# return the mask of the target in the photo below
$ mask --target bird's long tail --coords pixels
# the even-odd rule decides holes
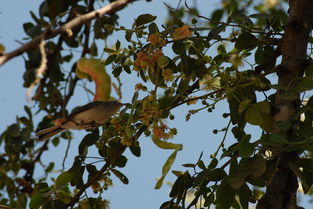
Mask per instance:
[[[38,131],[36,134],[39,138],[39,140],[45,140],[65,130],[65,129],[61,128],[63,127],[57,126],[51,126],[53,127],[49,127],[49,128]]]

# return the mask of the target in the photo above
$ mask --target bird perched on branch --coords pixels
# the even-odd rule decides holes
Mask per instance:
[[[39,137],[39,140],[44,140],[49,138],[63,131],[70,129],[77,130],[88,129],[97,127],[101,125],[115,113],[124,105],[127,105],[116,101],[94,101],[82,106],[75,108],[68,117],[67,117],[59,124],[39,131],[35,134]]]

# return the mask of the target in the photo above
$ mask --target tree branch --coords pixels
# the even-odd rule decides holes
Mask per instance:
[[[77,17],[66,23],[60,27],[54,30],[51,30],[51,28],[47,28],[42,34],[36,37],[30,41],[26,43],[20,47],[10,52],[6,53],[5,53],[1,56],[0,57],[0,66],[1,66],[8,61],[13,58],[20,55],[25,52],[33,49],[39,45],[42,39],[46,40],[54,37],[60,34],[69,33],[71,32],[71,29],[93,19],[100,17],[106,14],[112,14],[126,6],[128,4],[137,0],[118,0],[116,1],[111,3],[97,10],[88,13]]]
[[[307,47],[309,35],[313,27],[313,13],[312,15],[313,6],[311,0],[289,0],[289,14],[288,21],[284,35],[281,42],[282,61],[280,67],[281,69],[277,72],[278,78],[278,85],[281,86],[288,87],[295,79],[303,77],[304,73],[304,69],[303,65],[306,61]],[[296,199],[297,195],[298,183],[296,174],[288,167],[288,162],[298,160],[298,153],[285,151],[280,154],[280,160],[277,166],[277,170],[272,180],[266,189],[266,192],[259,201],[256,208],[259,209],[294,209],[298,208]],[[301,104],[300,97],[300,93],[289,88],[277,90],[275,97],[275,107],[278,111],[274,115],[274,122],[287,122]],[[279,126],[274,126],[274,133],[281,134],[285,134],[287,139],[293,140],[294,125],[287,131],[281,130]],[[292,95],[286,98],[286,93]]]

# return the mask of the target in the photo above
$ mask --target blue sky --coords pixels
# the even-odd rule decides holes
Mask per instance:
[[[157,179],[161,174],[161,169],[163,164],[171,152],[160,149],[153,144],[150,138],[141,137],[140,141],[142,148],[142,157],[136,158],[127,151],[127,156],[129,160],[126,167],[120,170],[129,177],[130,185],[124,185],[117,179],[113,177],[113,182],[114,186],[104,193],[103,197],[111,202],[111,209],[127,208],[132,209],[158,208],[164,201],[168,200],[169,187],[165,185],[159,190],[153,189]],[[178,153],[177,158],[173,167],[174,170],[185,170],[180,164],[187,163],[196,163],[202,150],[204,153],[203,158],[207,163],[210,160],[209,155],[215,152],[219,143],[222,138],[222,134],[212,135],[212,129],[221,129],[226,126],[228,121],[222,118],[222,113],[228,109],[226,103],[220,103],[213,114],[204,111],[199,114],[192,116],[188,122],[185,121],[185,116],[191,107],[186,106],[178,108],[173,111],[175,117],[175,121],[168,121],[170,126],[174,126],[178,129],[178,133],[172,141],[176,143],[183,143],[184,149]],[[24,62],[21,56],[10,61],[0,68],[0,74],[1,78],[0,87],[1,91],[0,98],[2,120],[0,120],[0,131],[2,132],[6,127],[14,121],[16,115],[24,115],[23,105],[35,105],[26,101],[26,89],[22,88],[22,76],[24,72]],[[23,40],[24,34],[22,24],[31,20],[29,11],[32,10],[37,14],[38,6],[41,1],[35,0],[10,0],[1,3],[0,16],[0,43],[4,44],[9,51],[21,45],[14,40]],[[119,13],[120,17],[120,25],[126,26],[130,26],[138,15],[144,13],[149,13],[158,16],[157,22],[162,23],[166,14],[166,10],[162,1],[153,0],[150,4],[143,1],[136,2]],[[59,169],[63,159],[67,144],[66,140],[59,147],[55,148],[51,146],[49,152],[44,155],[44,161],[56,160]],[[75,140],[72,140],[71,147],[66,163],[66,169],[72,165],[72,159],[77,155],[77,148],[80,141],[85,134],[85,131],[74,131]],[[125,84],[122,89],[124,95],[123,102],[129,102],[134,91],[134,86],[139,80],[133,79],[123,76],[121,81]],[[70,109],[77,105],[81,105],[87,103],[88,99],[82,90],[77,90],[69,106]],[[198,4],[199,8],[204,8],[204,14],[209,15],[212,10],[218,5],[217,1],[198,0]],[[165,181],[175,181],[174,175],[170,173]],[[108,40],[113,45],[119,36],[115,36]],[[34,118],[38,121],[42,115],[39,115]],[[173,4],[180,1],[166,1]],[[94,150],[90,150],[91,157]],[[41,176],[39,169],[37,175]],[[228,143],[232,140],[229,137]],[[64,68],[71,67],[65,65]],[[251,132],[255,131],[252,127]],[[125,40],[122,37],[121,42]]]

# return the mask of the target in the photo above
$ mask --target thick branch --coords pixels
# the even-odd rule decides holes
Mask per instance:
[[[280,72],[278,72],[278,85],[286,87],[291,83],[294,79],[302,77],[304,72],[304,65],[306,58],[307,47],[309,35],[312,29],[313,21],[313,17],[312,12],[313,6],[312,1],[308,0],[303,0],[299,1],[295,0],[290,1],[289,17],[288,22],[286,27],[286,31],[283,37],[281,44],[282,60],[281,65]],[[275,115],[275,121],[284,121],[288,120],[290,115],[298,108],[299,102],[298,103],[294,100],[286,99],[284,94],[288,88],[278,91],[276,95],[276,107],[280,110],[278,114]],[[294,98],[299,98],[300,93],[294,92]]]
[[[9,60],[15,57],[20,55],[25,52],[29,50],[31,50],[38,46],[42,39],[42,38],[45,40],[50,39],[60,34],[69,33],[70,33],[71,29],[84,23],[107,14],[111,14],[116,12],[135,0],[118,0],[116,1],[111,3],[97,10],[88,13],[77,17],[58,28],[54,30],[52,30],[49,28],[47,29],[40,35],[11,52],[5,53],[1,56],[0,57],[0,66],[7,62]]]
[[[289,3],[290,7],[289,12],[288,22],[286,27],[286,31],[281,42],[282,62],[277,73],[278,77],[278,85],[286,88],[276,92],[275,99],[275,106],[278,111],[274,116],[275,123],[279,121],[283,122],[287,121],[300,105],[300,93],[291,90],[287,88],[291,83],[295,79],[303,77],[304,71],[304,65],[306,58],[307,47],[309,34],[311,32],[313,23],[313,5],[311,0],[290,0]],[[275,174],[273,179],[267,187],[266,193],[259,202],[256,209],[297,209],[296,197],[298,185],[297,177],[288,166],[288,161],[296,161],[298,158],[298,153],[294,152],[288,153],[283,151],[280,156],[280,160]],[[280,130],[279,127],[275,127],[274,133],[286,135],[285,136],[292,140],[292,135],[293,129],[286,131]],[[292,94],[292,97],[286,98],[285,93]]]

